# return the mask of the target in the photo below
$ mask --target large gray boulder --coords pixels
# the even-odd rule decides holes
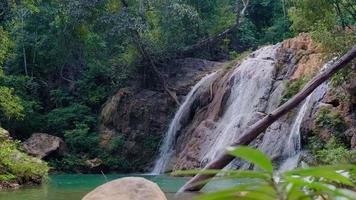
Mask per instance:
[[[56,154],[63,155],[67,150],[67,148],[64,142],[61,138],[51,135],[44,133],[33,133],[30,138],[23,142],[22,147],[25,152],[29,154],[39,158],[43,158],[53,153],[58,153]]]
[[[125,178],[117,179],[104,184],[96,188],[92,191],[85,195],[82,200],[167,200],[164,194],[161,190],[158,185],[144,178],[138,177],[127,177]]]

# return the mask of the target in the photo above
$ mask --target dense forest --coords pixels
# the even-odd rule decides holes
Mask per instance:
[[[61,137],[69,147],[70,153],[62,157],[50,158],[49,165],[62,170],[70,170],[87,158],[100,158],[107,169],[128,171],[125,161],[116,158],[108,151],[98,147],[98,116],[104,102],[118,89],[134,85],[155,90],[165,91],[176,101],[175,91],[167,82],[163,72],[175,67],[168,64],[172,59],[191,57],[223,62],[237,58],[244,52],[254,50],[263,45],[276,43],[296,35],[301,32],[309,32],[315,41],[319,42],[328,58],[339,56],[351,48],[355,42],[356,5],[354,0],[213,0],[62,0],[1,0],[0,7],[0,125],[9,131],[15,139],[26,140],[33,132],[43,132]],[[333,78],[335,83],[341,83],[347,79],[351,69],[347,68]],[[123,144],[120,138],[112,143],[112,150]],[[158,149],[158,142],[153,148]]]

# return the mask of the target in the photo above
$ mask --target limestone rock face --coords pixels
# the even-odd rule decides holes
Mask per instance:
[[[146,88],[136,86],[136,87],[125,88],[121,89],[108,99],[101,110],[99,132],[100,130],[100,145],[104,148],[112,146],[116,141],[120,140],[120,145],[115,150],[115,155],[132,163],[141,163],[138,165],[130,166],[130,170],[135,171],[141,171],[149,169],[152,165],[159,147],[159,143],[166,132],[175,110],[177,108],[175,103],[169,95],[161,89],[156,91],[154,88]],[[200,59],[188,58],[171,61],[170,65],[176,67],[170,67],[170,71],[161,71],[166,75],[168,84],[173,87],[180,101],[187,94],[193,85],[201,79],[201,77],[218,67],[220,63]]]
[[[267,113],[269,113],[278,107],[281,103],[282,96],[286,88],[284,82],[290,80],[312,75],[318,72],[324,63],[319,49],[314,45],[309,34],[300,34],[298,37],[288,40],[276,45],[264,47],[252,53],[247,57],[238,63],[224,74],[217,78],[208,91],[196,99],[193,111],[190,115],[190,123],[186,124],[181,128],[175,147],[177,160],[173,170],[200,168],[204,167],[214,156],[213,152],[221,146],[227,146],[231,140],[236,140],[238,135]],[[266,132],[264,137],[259,137],[252,143],[267,153],[275,160],[283,160],[285,146],[285,142],[288,138],[293,122],[298,112],[293,112],[274,123]]]
[[[67,148],[64,142],[61,138],[51,135],[44,133],[33,133],[30,138],[25,141],[22,145],[22,147],[26,153],[35,156],[39,158],[43,158],[49,155],[54,152],[60,154],[58,155],[63,155],[67,150]]]
[[[167,200],[164,194],[161,190],[158,185],[144,178],[138,177],[127,177],[108,182],[96,188],[88,194],[84,196],[82,200]]]

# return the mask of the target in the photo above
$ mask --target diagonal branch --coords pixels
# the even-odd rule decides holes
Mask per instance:
[[[192,45],[184,48],[177,54],[189,54],[203,47],[204,46],[212,44],[217,42],[222,39],[227,35],[239,28],[243,21],[245,16],[246,10],[248,8],[250,0],[241,0],[243,5],[243,7],[239,12],[237,8],[237,14],[236,19],[234,24],[225,30],[217,34],[207,38],[203,39]],[[240,0],[236,0],[238,1]]]
[[[302,90],[291,99],[282,105],[262,119],[257,122],[244,132],[240,138],[231,145],[233,147],[240,145],[247,145],[251,142],[264,131],[274,122],[282,116],[294,108],[300,103],[320,85],[328,79],[334,74],[345,66],[353,60],[356,56],[356,45],[350,51],[343,56],[327,69],[315,77],[310,81],[307,84]],[[204,171],[208,169],[222,169],[232,161],[235,158],[225,152],[207,165],[203,170],[184,185],[179,191],[198,191],[206,184],[205,180],[214,177],[214,175],[208,174],[204,174]]]

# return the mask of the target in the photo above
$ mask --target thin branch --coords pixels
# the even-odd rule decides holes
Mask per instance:
[[[231,26],[223,31],[215,35],[208,38],[203,39],[199,41],[193,45],[184,48],[177,54],[188,54],[193,52],[205,46],[215,43],[220,40],[224,38],[227,35],[239,28],[243,21],[245,17],[246,9],[248,8],[250,0],[242,0],[243,7],[240,12],[238,8],[237,10],[237,13],[235,23]]]

